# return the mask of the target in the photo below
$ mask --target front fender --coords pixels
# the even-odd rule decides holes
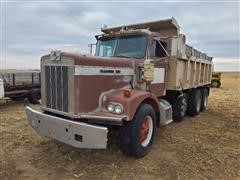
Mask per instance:
[[[146,100],[154,102],[156,102],[156,103],[153,104],[157,104],[158,107],[156,108],[159,108],[159,106],[157,102],[157,98],[155,95],[149,92],[138,90],[131,90],[131,97],[125,97],[123,93],[123,91],[119,91],[107,96],[104,106],[106,107],[108,103],[113,102],[119,103],[123,105],[124,109],[123,114],[126,115],[126,119],[127,121],[132,120],[140,104]]]

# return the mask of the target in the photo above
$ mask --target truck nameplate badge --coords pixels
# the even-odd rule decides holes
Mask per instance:
[[[117,70],[109,69],[110,70],[106,69],[100,69],[100,73],[121,73],[121,70]]]

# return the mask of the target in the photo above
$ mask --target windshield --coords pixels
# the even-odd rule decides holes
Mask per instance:
[[[136,58],[144,58],[145,56],[147,42],[147,38],[144,36],[126,36],[124,37],[116,37],[112,39],[104,39],[98,40],[96,50],[96,56],[109,57],[117,57]]]

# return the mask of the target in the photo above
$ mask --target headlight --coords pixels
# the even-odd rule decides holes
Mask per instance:
[[[107,110],[112,113],[120,114],[123,113],[123,106],[121,104],[113,103],[109,103],[107,106]]]
[[[114,109],[114,111],[116,114],[120,114],[124,111],[123,110],[122,106],[118,105],[116,105]]]
[[[114,110],[114,105],[113,104],[109,104],[107,107],[107,109],[109,112],[113,112]]]

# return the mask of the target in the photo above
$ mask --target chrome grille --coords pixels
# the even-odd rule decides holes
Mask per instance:
[[[54,109],[65,112],[68,112],[68,67],[66,66],[45,66],[45,74],[46,94],[46,106],[49,108]]]

